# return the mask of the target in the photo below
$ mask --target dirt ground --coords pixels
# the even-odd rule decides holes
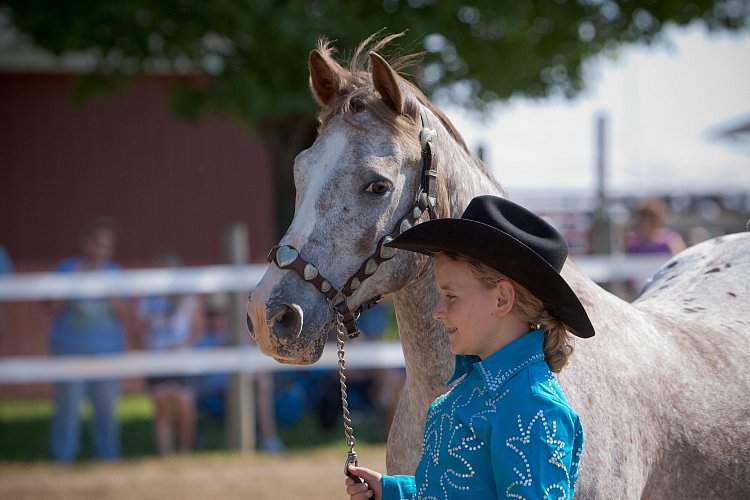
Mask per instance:
[[[0,498],[19,500],[75,499],[110,500],[218,499],[227,500],[235,499],[254,500],[303,498],[309,500],[345,499],[343,464],[347,454],[339,450],[323,450],[304,453],[288,453],[282,456],[262,454],[219,454],[133,460],[110,463],[95,463],[66,466],[47,464],[0,463]],[[378,470],[385,470],[385,446],[357,446],[357,451],[362,465]]]

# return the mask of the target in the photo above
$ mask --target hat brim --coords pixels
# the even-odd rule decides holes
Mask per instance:
[[[549,312],[565,324],[572,334],[584,338],[592,337],[595,332],[592,324],[583,306],[573,290],[556,270],[546,261],[524,243],[502,231],[484,223],[468,219],[444,218],[424,222],[413,227],[385,245],[391,247],[434,256],[439,251],[449,251],[475,259],[489,266],[521,284],[545,304]]]

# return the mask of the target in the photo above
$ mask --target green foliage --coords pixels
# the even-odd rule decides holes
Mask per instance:
[[[296,152],[309,146],[314,135],[316,105],[307,88],[308,75],[307,56],[320,37],[330,38],[346,57],[363,39],[381,30],[392,34],[407,30],[398,45],[403,52],[424,52],[422,68],[412,77],[427,94],[472,109],[485,110],[490,103],[517,95],[543,97],[552,94],[574,96],[584,87],[582,64],[590,57],[628,43],[655,41],[667,24],[684,25],[699,19],[710,29],[740,29],[749,25],[750,3],[744,0],[476,0],[469,2],[450,0],[286,0],[0,0],[0,12],[40,47],[59,54],[78,50],[94,61],[90,73],[82,77],[73,92],[74,101],[105,92],[145,74],[181,74],[181,82],[173,87],[169,99],[173,111],[183,118],[194,118],[210,110],[237,117],[258,131],[270,149],[276,196],[276,228],[280,237],[292,219],[295,197],[291,169]],[[0,40],[3,34],[3,16],[0,16]]]
[[[457,2],[452,0],[392,0],[353,2],[342,0],[273,1],[269,0],[65,0],[5,0],[12,21],[39,46],[59,54],[72,50],[86,51],[96,59],[96,78],[110,81],[148,72],[171,72],[185,75],[183,84],[175,89],[171,104],[182,116],[194,116],[209,108],[229,112],[257,125],[265,117],[314,113],[315,106],[307,91],[307,54],[321,35],[337,41],[336,45],[349,51],[370,34],[384,28],[389,32],[408,31],[400,44],[407,50],[425,50],[424,71],[417,75],[418,83],[430,93],[441,93],[461,104],[480,109],[490,102],[517,94],[540,97],[554,92],[574,96],[583,86],[581,63],[590,57],[624,43],[656,40],[666,23],[682,25],[701,19],[711,29],[739,29],[748,25],[750,6],[742,0],[534,0]],[[77,92],[84,94],[107,87],[89,82]]]

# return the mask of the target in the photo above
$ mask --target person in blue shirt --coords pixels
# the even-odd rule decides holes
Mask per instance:
[[[141,347],[148,350],[164,352],[190,348],[198,339],[203,329],[203,318],[200,298],[194,294],[162,294],[142,297],[136,304],[136,313],[138,317],[141,340]],[[196,424],[195,397],[194,389],[187,376],[182,375],[165,374],[145,378],[153,402],[154,410],[153,428],[156,450],[161,455],[166,455],[176,452],[184,454],[193,450]],[[158,268],[176,268],[182,265],[182,260],[177,254],[167,251],[159,251],[152,259],[152,264]]]
[[[13,267],[11,259],[8,253],[4,247],[0,244],[0,277],[7,274],[12,274],[13,270]],[[4,333],[5,329],[5,325],[3,315],[3,304],[0,303],[0,339]]]
[[[401,234],[389,246],[435,256],[435,277],[439,295],[432,316],[445,324],[456,369],[448,384],[456,384],[431,404],[426,419],[421,457],[414,476],[388,476],[363,467],[351,466],[348,471],[362,479],[362,483],[346,478],[347,491],[351,499],[491,499],[495,498],[572,499],[583,451],[584,433],[577,413],[571,409],[554,375],[565,366],[573,350],[571,334],[584,338],[594,336],[594,329],[581,303],[560,273],[568,254],[568,246],[561,234],[544,220],[515,203],[493,196],[473,198],[460,219],[439,219],[422,223]]]
[[[116,407],[120,389],[120,379],[108,378],[104,379],[86,379],[58,382],[53,385],[53,399],[54,409],[50,431],[50,449],[53,460],[61,462],[75,461],[80,445],[80,407],[84,397],[90,401],[93,411],[91,426],[91,440],[96,458],[104,460],[114,460],[120,457],[120,429],[116,414]],[[53,356],[112,354],[123,351],[125,347],[123,321],[133,321],[133,311],[122,298],[72,298],[48,302],[49,310],[54,315],[49,339],[50,351]],[[86,271],[99,271],[118,272],[119,266],[111,261],[115,251],[119,226],[114,220],[107,217],[96,217],[84,228],[81,239],[82,255],[65,259],[56,266],[55,271],[62,273],[74,273]]]

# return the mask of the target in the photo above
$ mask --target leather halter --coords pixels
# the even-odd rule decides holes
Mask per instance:
[[[323,277],[316,266],[302,258],[297,249],[289,245],[274,246],[268,255],[267,260],[282,269],[294,270],[303,280],[312,284],[325,296],[333,313],[340,314],[347,336],[351,339],[358,337],[360,332],[356,324],[356,319],[362,311],[374,306],[381,300],[382,296],[375,297],[363,303],[353,312],[346,301],[366,279],[373,275],[382,263],[394,257],[397,249],[383,246],[400,234],[417,224],[424,213],[428,212],[431,219],[436,218],[437,164],[432,144],[437,135],[435,130],[425,127],[424,117],[420,111],[422,128],[419,135],[421,145],[422,169],[420,187],[415,197],[415,201],[406,216],[401,219],[394,230],[379,241],[373,254],[364,261],[358,270],[345,284],[340,290],[336,289],[329,280]]]

